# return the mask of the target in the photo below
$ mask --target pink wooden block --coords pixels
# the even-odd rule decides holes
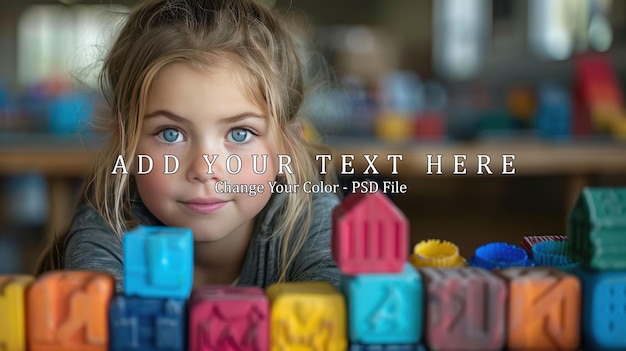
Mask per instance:
[[[189,301],[189,351],[269,351],[269,301],[261,288],[253,287],[225,287],[216,286],[197,289],[192,292]]]
[[[332,254],[341,272],[347,275],[352,275],[374,273],[400,273],[408,259],[409,223],[405,216],[385,194],[378,192],[365,194],[354,193],[349,195],[333,212],[333,223]]]

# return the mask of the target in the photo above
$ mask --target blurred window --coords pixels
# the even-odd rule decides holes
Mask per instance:
[[[25,10],[19,21],[17,43],[18,81],[21,86],[29,86],[44,81],[54,79],[67,79],[74,77],[92,86],[96,86],[98,72],[101,67],[101,63],[108,49],[126,16],[127,8],[119,5],[77,5],[73,6],[57,5],[34,5]]]
[[[453,80],[461,80],[473,78],[479,74],[483,68],[492,24],[492,0],[439,0],[434,2],[433,12],[434,20],[434,63],[439,75],[445,78]]]
[[[564,60],[569,58],[572,54],[589,50],[606,51],[611,47],[613,36],[610,20],[610,14],[613,0],[529,0],[528,5],[528,36],[532,50],[539,55],[545,58],[555,60]]]

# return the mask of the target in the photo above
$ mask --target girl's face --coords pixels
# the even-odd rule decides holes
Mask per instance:
[[[263,110],[249,99],[241,87],[238,68],[226,65],[210,70],[198,70],[179,62],[165,67],[155,78],[147,103],[137,154],[150,156],[154,163],[150,173],[135,175],[139,194],[146,207],[165,225],[192,228],[195,241],[216,241],[233,233],[245,235],[252,231],[255,217],[267,203],[271,196],[268,182],[276,180],[276,165],[275,136],[270,133],[267,118]],[[177,159],[179,163],[179,169],[172,174],[163,174],[175,169]],[[267,167],[263,173],[263,157],[267,154]],[[149,170],[149,162],[145,157],[143,171]],[[164,155],[174,155],[169,160],[167,169]],[[258,155],[255,169],[253,163],[253,154]],[[264,192],[258,192],[259,183],[264,187]],[[257,192],[249,191],[252,187],[256,187]],[[231,156],[228,169],[226,160]],[[212,162],[210,175],[208,162]]]

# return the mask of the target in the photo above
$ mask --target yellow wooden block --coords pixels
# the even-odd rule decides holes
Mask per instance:
[[[381,114],[375,123],[376,136],[382,140],[393,142],[401,142],[411,140],[413,136],[413,121],[407,116],[400,114],[390,112],[386,112]]]
[[[34,280],[32,276],[24,275],[0,275],[0,351],[22,351],[26,350],[26,337],[25,332],[26,328],[25,313],[25,299],[26,289]]]
[[[274,284],[265,291],[271,303],[270,348],[273,351],[335,351],[346,350],[348,346],[346,328],[346,307],[343,295],[328,282],[292,282]]]

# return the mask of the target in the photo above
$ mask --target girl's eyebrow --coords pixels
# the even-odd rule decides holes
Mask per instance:
[[[220,119],[219,122],[221,124],[232,124],[248,118],[257,118],[266,119],[263,115],[253,112],[243,112],[232,116]],[[158,116],[163,116],[172,120],[180,123],[189,125],[191,122],[187,119],[169,111],[165,110],[158,110],[144,116],[144,120]]]
[[[153,118],[158,116],[162,116],[172,120],[179,123],[187,125],[190,125],[191,123],[190,121],[169,111],[165,110],[158,110],[156,111],[151,113],[144,116],[144,120],[147,119]]]

